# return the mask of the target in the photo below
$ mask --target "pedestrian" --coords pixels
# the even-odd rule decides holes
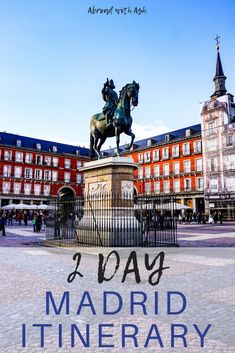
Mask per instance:
[[[223,215],[221,211],[220,210],[218,217],[219,216],[220,225],[221,224],[223,224]]]
[[[41,222],[42,224],[41,219],[41,215],[38,213],[36,217],[36,232],[40,232],[41,228]]]
[[[182,217],[180,213],[178,217],[179,224],[183,223],[182,222]]]
[[[35,215],[32,220],[33,230],[35,233],[36,231],[36,215]]]
[[[8,226],[12,226],[13,224],[13,213],[11,210],[8,215],[7,222],[8,220]]]
[[[213,220],[214,218],[214,223],[217,224],[218,220],[218,216],[217,211],[214,213],[214,217]]]
[[[2,231],[2,235],[5,236],[6,236],[5,229],[5,220],[2,214],[0,216],[0,231]]]
[[[211,224],[214,222],[213,216],[211,213],[209,216],[208,223]]]
[[[24,223],[26,227],[28,223],[28,216],[27,211],[24,211],[24,217],[23,215],[24,219]]]

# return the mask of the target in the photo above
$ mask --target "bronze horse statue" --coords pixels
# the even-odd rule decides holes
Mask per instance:
[[[90,124],[90,154],[91,158],[96,158],[100,159],[101,157],[100,149],[106,140],[107,137],[112,137],[116,136],[116,155],[119,156],[120,154],[119,144],[120,142],[120,134],[124,133],[129,136],[131,136],[131,141],[127,148],[128,150],[132,147],[135,136],[131,129],[132,122],[132,118],[130,114],[131,110],[131,104],[134,107],[138,105],[139,84],[134,81],[133,82],[125,85],[120,92],[116,108],[115,109],[113,117],[113,122],[111,125],[107,126],[105,117],[103,113],[96,114],[91,117]]]

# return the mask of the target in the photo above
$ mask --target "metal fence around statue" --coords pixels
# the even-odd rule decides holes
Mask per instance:
[[[142,247],[173,246],[177,246],[177,221],[174,197],[145,195],[143,196],[133,196],[133,194],[125,194],[118,192],[103,193],[87,195],[82,198],[64,201],[56,200],[54,206],[49,215],[47,225],[47,240],[51,240],[71,244],[85,246],[118,247]]]

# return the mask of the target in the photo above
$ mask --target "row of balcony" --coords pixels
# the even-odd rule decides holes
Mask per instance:
[[[196,170],[192,170],[194,171],[186,171],[177,173],[173,173],[157,175],[153,175],[151,174],[147,176],[138,177],[140,176],[138,176],[134,179],[138,179],[142,180],[159,178],[172,177],[179,177],[187,175],[196,175],[200,174],[200,176],[203,172],[202,170],[198,171]]]
[[[191,155],[195,155],[202,154],[202,152],[200,151],[192,153],[187,153],[180,155],[173,155],[170,157],[168,156],[160,158],[154,158],[154,156],[151,160],[151,158],[147,159],[145,158],[142,160],[138,160],[138,164],[144,164],[149,163],[158,162],[174,159],[181,158]]]

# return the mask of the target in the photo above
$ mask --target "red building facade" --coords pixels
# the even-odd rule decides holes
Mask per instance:
[[[58,196],[67,194],[73,197],[81,196],[83,192],[84,182],[82,173],[79,171],[85,161],[89,160],[87,149],[48,141],[41,140],[5,133],[0,133],[0,192],[1,206],[9,204],[22,202],[30,204],[38,204],[47,202],[49,198],[54,198]]]
[[[178,202],[192,208],[195,212],[204,211],[204,197],[202,153],[201,125],[196,125],[140,141],[136,142],[133,152],[124,154],[132,157],[134,161],[139,164],[139,168],[135,173],[135,189],[138,194],[168,194],[175,195]]]

